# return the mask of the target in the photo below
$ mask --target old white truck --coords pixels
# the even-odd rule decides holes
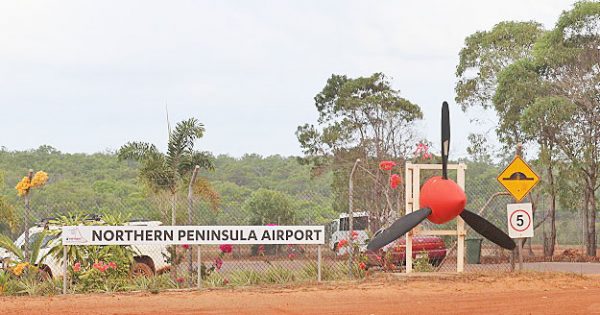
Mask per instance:
[[[132,266],[132,275],[139,275],[150,276],[169,265],[165,262],[165,257],[168,253],[165,245],[137,245],[132,247],[135,253],[134,258],[135,261]],[[63,267],[58,260],[50,255],[46,256],[49,250],[59,242],[59,237],[58,233],[47,233],[41,247],[36,264],[40,269],[44,271],[51,277],[59,277],[63,275]],[[37,239],[44,230],[51,231],[58,231],[62,228],[58,225],[44,222],[29,228],[29,239],[30,245]],[[4,268],[8,261],[17,259],[14,255],[5,249],[0,248],[0,268]],[[163,223],[159,221],[136,220],[127,222],[126,225],[135,226],[159,226]],[[22,249],[24,248],[25,238],[25,232],[14,241],[15,245]],[[42,261],[39,260],[45,256],[47,257]]]

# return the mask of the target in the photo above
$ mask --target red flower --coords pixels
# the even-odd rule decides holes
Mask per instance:
[[[80,262],[76,262],[73,267],[73,271],[77,273],[78,272],[81,270],[81,264]]]
[[[390,185],[392,189],[396,189],[402,182],[402,178],[400,175],[396,174],[392,174],[390,177]]]
[[[226,285],[229,283],[229,280],[226,278],[223,279],[223,284]]]
[[[351,234],[352,239],[355,240],[358,238],[358,232],[353,230]]]
[[[390,171],[395,165],[396,167],[396,163],[392,161],[383,161],[379,163],[379,168],[384,171]]]
[[[182,248],[186,250],[190,248],[190,245],[186,244],[184,244],[183,246],[182,244]]]
[[[360,262],[359,264],[359,268],[362,270],[365,270],[366,268],[366,264],[364,262]]]
[[[223,260],[219,257],[218,256],[215,260],[214,265],[217,270],[220,270],[223,264]]]
[[[117,269],[117,264],[114,262],[110,262],[108,265],[109,267],[115,270]]]
[[[233,246],[229,244],[223,244],[219,246],[220,250],[224,253],[231,253],[233,248]]]
[[[182,277],[178,277],[176,280],[177,283],[182,283],[186,280]]]
[[[292,260],[296,257],[295,256],[293,253],[290,253],[288,256],[289,259]]]
[[[338,244],[338,248],[341,248],[345,246],[348,242],[346,239],[343,239],[339,241]]]

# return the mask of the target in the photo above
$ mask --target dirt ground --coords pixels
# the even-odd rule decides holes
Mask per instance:
[[[158,294],[142,293],[75,295],[46,297],[0,297],[0,310],[1,314],[58,314],[62,315],[77,314],[258,314],[262,315],[279,314],[450,314],[600,314],[600,278],[568,274],[540,273],[527,272],[520,274],[485,274],[418,276],[379,275],[365,281],[321,284],[310,284],[281,287],[259,287],[194,291],[162,292]]]

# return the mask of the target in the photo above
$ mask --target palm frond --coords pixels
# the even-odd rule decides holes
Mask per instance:
[[[194,141],[202,137],[205,130],[204,125],[194,118],[192,118],[180,122],[176,125],[175,129],[171,135],[169,140],[167,153],[169,164],[173,165],[177,165],[181,159],[182,155],[193,152]]]
[[[143,161],[152,157],[156,155],[161,155],[155,145],[149,143],[141,142],[129,142],[124,145],[118,150],[117,154],[118,160],[126,160]]]
[[[24,254],[22,250],[17,246],[14,243],[11,238],[5,235],[1,234],[0,235],[0,248],[4,248],[5,249],[16,256],[20,261],[24,260]]]
[[[43,262],[41,261],[37,261],[39,254],[46,236],[48,234],[45,230],[36,235],[36,237],[31,246],[31,251],[30,262],[32,264],[40,264]]]
[[[182,175],[188,174],[192,172],[196,165],[200,166],[200,168],[207,170],[214,171],[213,157],[211,153],[206,151],[195,151],[188,155],[183,156],[179,163],[178,172]]]

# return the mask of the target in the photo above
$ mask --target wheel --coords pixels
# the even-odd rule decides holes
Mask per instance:
[[[151,267],[144,263],[139,262],[135,262],[132,266],[131,269],[131,273],[133,277],[149,277],[154,275],[154,274]]]

